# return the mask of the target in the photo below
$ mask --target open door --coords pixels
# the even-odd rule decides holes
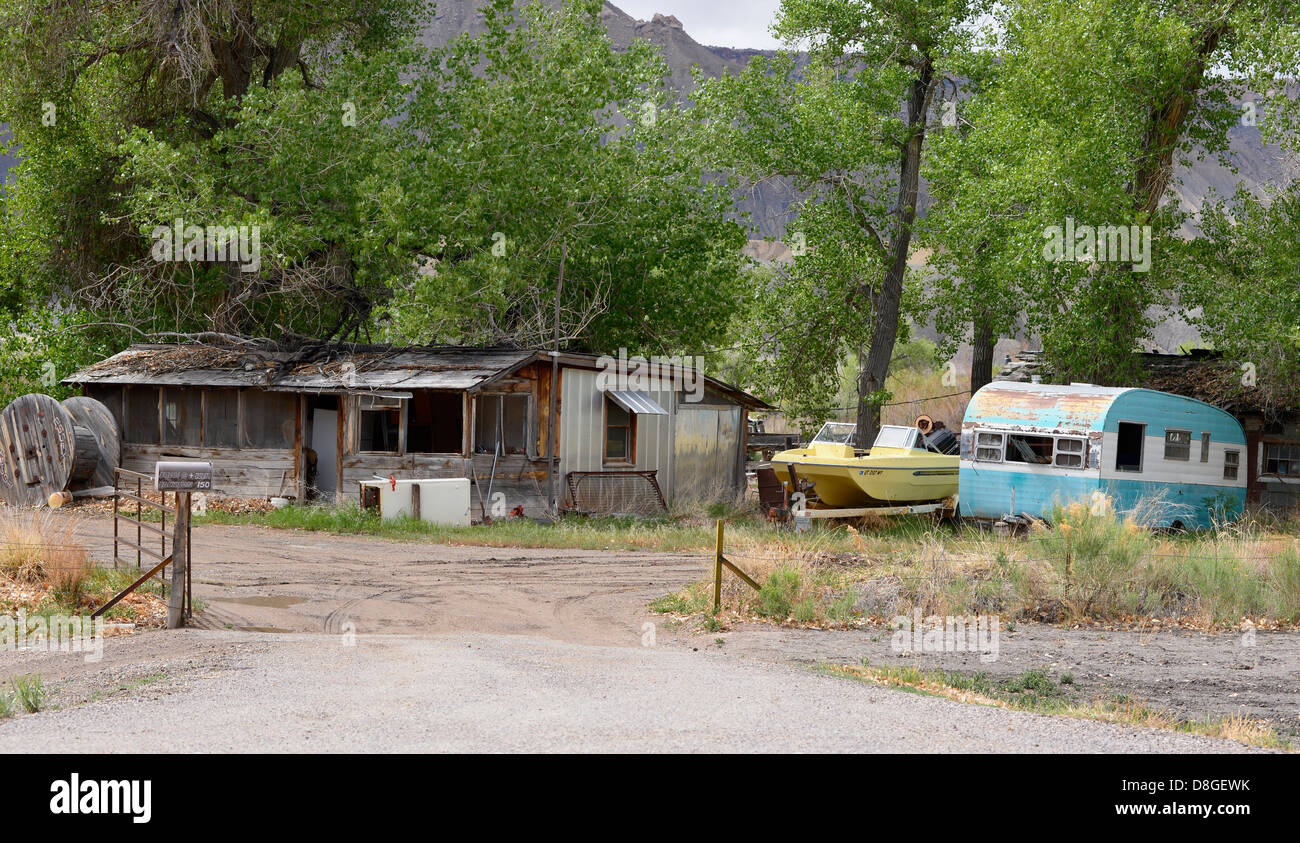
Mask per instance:
[[[311,407],[311,428],[310,447],[315,455],[315,470],[308,469],[309,496],[333,502],[338,494],[340,481],[338,453],[341,417],[337,396],[322,396],[313,400]]]

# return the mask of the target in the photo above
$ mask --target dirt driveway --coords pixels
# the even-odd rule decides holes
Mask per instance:
[[[57,688],[57,710],[0,725],[0,748],[29,746],[118,748],[125,732],[167,741],[164,723],[179,716],[187,724],[185,748],[496,749],[498,745],[461,740],[500,714],[504,694],[532,701],[553,730],[495,733],[493,740],[520,749],[667,749],[690,746],[704,717],[713,749],[1120,751],[1241,749],[1239,744],[1026,714],[923,698],[814,674],[805,667],[824,661],[900,664],[917,659],[891,653],[888,632],[797,630],[752,625],[717,634],[679,629],[645,609],[650,600],[702,577],[709,562],[699,554],[462,547],[241,527],[204,526],[193,533],[198,630],[145,633],[109,641],[103,662],[86,665],[77,655],[7,654],[0,661],[0,676],[38,671]],[[998,661],[984,665],[971,653],[918,662],[1010,676],[1032,667],[1073,673],[1081,691],[1124,691],[1196,717],[1241,712],[1270,718],[1290,732],[1300,714],[1300,635],[1258,632],[1254,648],[1242,648],[1236,636],[1077,632],[1023,624],[1002,637]],[[405,722],[383,707],[412,687],[431,688],[426,670],[459,683],[438,686],[432,701],[466,724],[462,730],[438,728],[399,705],[408,722],[392,733],[365,726]],[[748,694],[759,694],[765,738],[725,713]],[[97,551],[111,546],[111,522],[91,519],[81,530]],[[608,715],[607,739],[588,741],[590,718]],[[307,731],[275,724],[296,723],[304,706],[314,711]],[[642,733],[652,701],[655,739]],[[344,733],[325,727],[334,718],[351,725]],[[543,682],[526,665],[548,673]]]

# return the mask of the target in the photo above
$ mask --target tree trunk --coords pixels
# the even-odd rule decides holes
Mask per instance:
[[[881,404],[878,394],[884,387],[897,338],[901,299],[919,188],[919,174],[928,108],[933,84],[933,64],[928,54],[920,62],[917,75],[910,86],[908,105],[908,122],[909,136],[900,153],[900,172],[897,204],[894,210],[897,223],[888,248],[889,264],[879,289],[872,297],[874,323],[868,352],[859,372],[856,441],[858,447],[869,448],[880,428]]]
[[[971,394],[992,381],[993,374],[995,346],[997,339],[990,319],[977,317],[974,323],[973,338],[972,365],[970,380],[970,388]]]

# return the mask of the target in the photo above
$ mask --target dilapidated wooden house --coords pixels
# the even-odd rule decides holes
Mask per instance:
[[[1137,355],[1142,375],[1136,386],[1194,398],[1229,412],[1243,427],[1246,440],[1244,461],[1247,470],[1246,501],[1279,512],[1300,508],[1300,387],[1292,377],[1272,377],[1250,365],[1229,360],[1213,350],[1197,350],[1184,354],[1141,353]],[[1024,351],[1008,362],[994,380],[1058,382],[1039,352]]]
[[[555,413],[552,418],[552,358],[550,352],[491,348],[402,348],[350,345],[313,345],[302,350],[266,344],[205,344],[135,345],[64,380],[108,406],[122,427],[122,467],[147,472],[161,458],[203,459],[214,463],[214,493],[242,497],[285,497],[300,500],[358,498],[360,481],[462,477],[472,480],[474,514],[491,512],[494,503],[535,516],[547,511],[550,458],[555,455],[554,485],[560,505],[586,511],[642,510],[679,500],[730,499],[744,490],[744,444],[749,410],[768,405],[743,391],[705,376],[685,364],[560,352]]]

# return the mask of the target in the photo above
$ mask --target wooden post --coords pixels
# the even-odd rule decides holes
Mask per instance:
[[[187,537],[190,518],[190,504],[191,492],[176,492],[175,498],[177,506],[172,547],[172,572],[168,608],[168,629],[181,628],[185,622],[186,586],[189,562]]]
[[[723,547],[724,537],[724,523],[722,519],[718,519],[716,523],[715,568],[714,613],[720,612],[720,596],[722,580]]]

